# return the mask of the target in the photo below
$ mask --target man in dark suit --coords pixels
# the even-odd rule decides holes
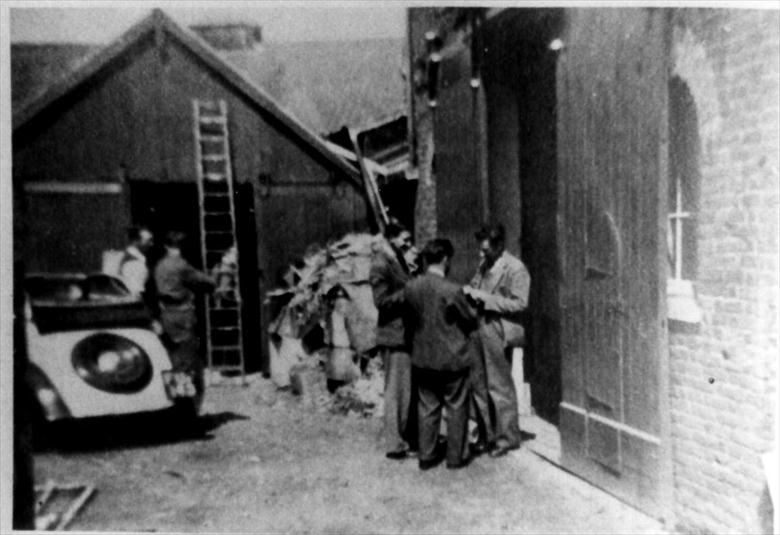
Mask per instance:
[[[391,222],[385,229],[385,240],[373,254],[370,272],[370,280],[375,304],[379,312],[376,342],[378,354],[382,359],[385,376],[384,403],[384,439],[387,457],[391,459],[404,459],[412,451],[417,449],[416,432],[412,411],[413,407],[411,369],[408,340],[405,331],[403,318],[397,306],[397,298],[412,275],[408,260],[413,261],[415,252],[409,231],[397,224]]]
[[[454,250],[449,240],[435,239],[428,243],[422,253],[427,272],[408,282],[403,292],[403,301],[408,311],[409,328],[412,334],[412,348],[411,359],[418,395],[419,467],[425,471],[441,462],[445,458],[437,444],[443,409],[447,411],[447,438],[446,459],[448,468],[459,468],[467,465],[470,459],[467,446],[469,385],[469,369],[472,359],[469,332],[476,328],[476,311],[471,308],[459,285],[445,278]]]

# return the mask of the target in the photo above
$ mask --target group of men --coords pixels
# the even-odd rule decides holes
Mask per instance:
[[[196,294],[215,290],[216,283],[212,277],[194,268],[182,255],[182,246],[187,236],[183,232],[169,231],[164,238],[164,253],[150,274],[148,256],[154,245],[154,234],[146,227],[133,227],[128,232],[128,243],[118,267],[118,275],[132,294],[143,299],[156,318],[152,325],[166,343],[174,367],[179,371],[190,372],[196,382],[196,388],[202,389],[202,360],[199,355],[200,345],[196,324]]]
[[[432,239],[418,255],[408,230],[394,222],[385,228],[386,246],[375,252],[369,277],[378,311],[377,348],[385,369],[385,412],[384,433],[387,458],[399,460],[416,455],[421,469],[430,469],[445,460],[448,468],[464,468],[474,456],[485,453],[498,458],[520,447],[517,396],[511,372],[512,349],[523,344],[524,333],[519,317],[527,305],[530,277],[522,262],[505,250],[506,233],[502,225],[486,225],[475,234],[481,262],[469,285],[460,285],[447,277],[454,250],[449,239]],[[220,273],[210,276],[194,268],[182,257],[183,232],[168,232],[164,240],[165,253],[150,272],[147,256],[154,245],[154,236],[146,226],[129,229],[129,243],[120,262],[118,273],[131,293],[144,299],[156,318],[155,328],[165,341],[176,369],[193,372],[197,382],[202,376],[195,308],[196,293],[214,291]],[[440,439],[441,421],[446,412],[446,443]],[[476,423],[476,438],[470,442],[469,418]]]
[[[411,234],[399,224],[390,223],[385,232],[388,246],[374,254],[370,278],[378,315],[377,343],[385,369],[385,410],[384,437],[387,458],[399,460],[416,455],[420,469],[427,470],[445,461],[448,468],[466,467],[474,456],[486,453],[493,457],[500,457],[521,446],[516,390],[511,373],[513,348],[522,346],[525,337],[520,318],[527,304],[531,278],[523,263],[505,250],[506,234],[502,224],[486,225],[475,234],[480,256],[479,267],[469,284],[464,286],[449,279],[448,273],[454,250],[449,239],[433,239],[421,250],[422,269],[417,272],[414,265],[416,257]],[[446,412],[446,445],[439,440],[442,412]],[[476,441],[469,441],[469,417],[476,422]]]

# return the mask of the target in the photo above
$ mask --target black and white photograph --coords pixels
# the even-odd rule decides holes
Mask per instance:
[[[780,290],[780,2],[734,2],[241,0],[45,1],[2,0],[0,9],[0,532],[392,534],[778,534]]]

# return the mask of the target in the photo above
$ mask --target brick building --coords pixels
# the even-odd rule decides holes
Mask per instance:
[[[501,220],[507,227],[510,248],[526,262],[533,278],[526,363],[536,413],[556,428],[563,448],[556,462],[683,532],[770,533],[772,504],[762,456],[776,447],[778,324],[778,161],[780,18],[776,10],[671,9],[494,9],[424,8],[409,10],[410,87],[413,120],[412,139],[419,176],[416,219],[418,240],[438,234],[452,238],[458,251],[453,273],[464,280],[475,268],[473,230],[482,220]]]

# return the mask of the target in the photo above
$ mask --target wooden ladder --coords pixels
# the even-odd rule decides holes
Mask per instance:
[[[199,200],[201,250],[204,269],[209,273],[220,263],[224,254],[235,245],[237,249],[234,189],[229,144],[227,106],[225,100],[196,100],[192,100],[194,124],[195,158]],[[212,295],[205,297],[205,314],[208,367],[210,371],[240,372],[243,381],[245,376],[238,252],[236,248],[235,267],[229,274],[232,278],[231,291],[225,299]]]

